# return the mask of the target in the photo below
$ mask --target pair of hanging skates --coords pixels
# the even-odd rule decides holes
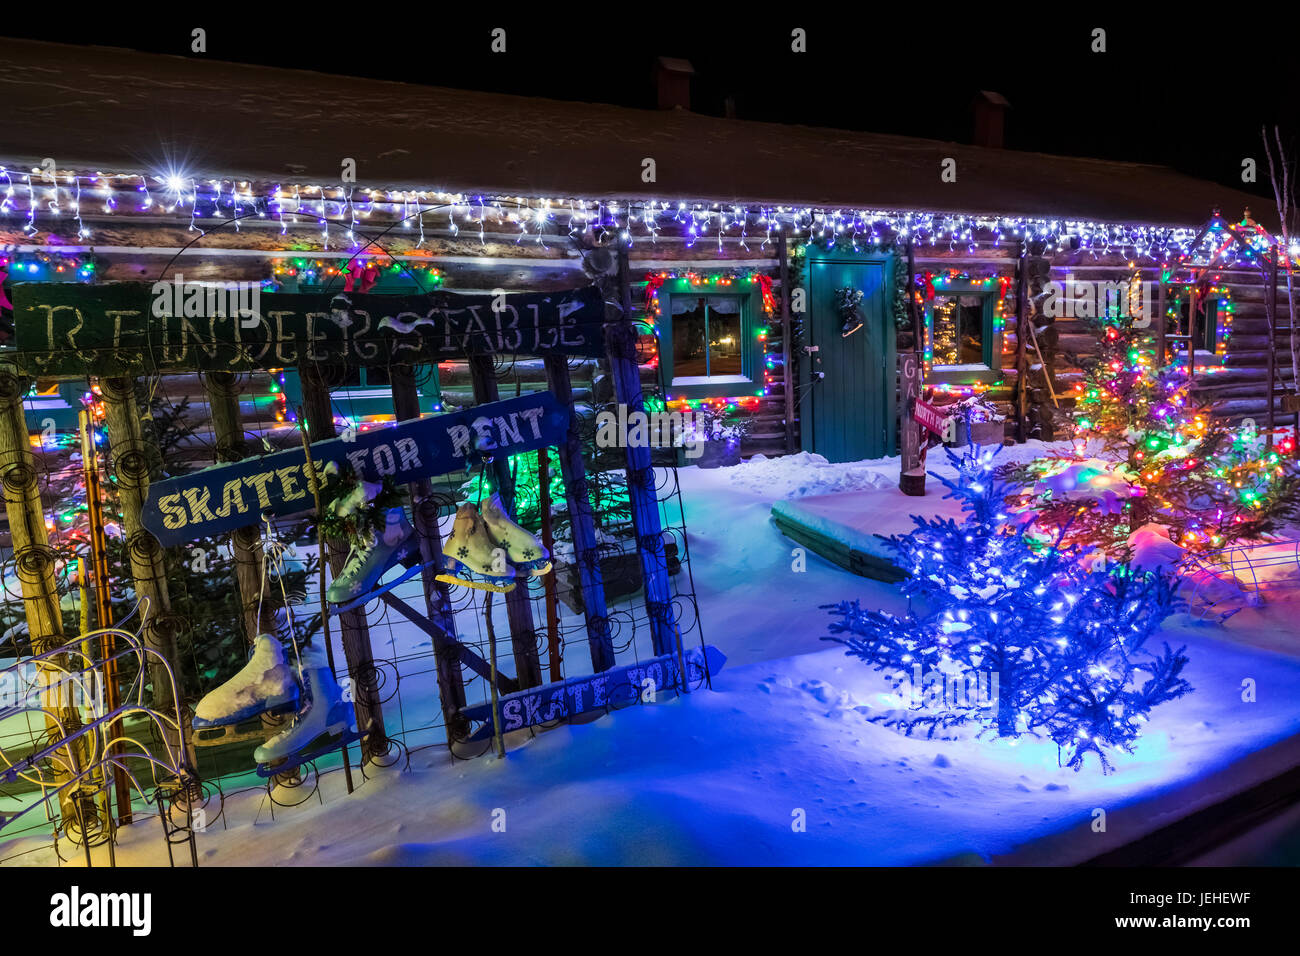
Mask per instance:
[[[191,727],[197,732],[228,729],[262,715],[270,717],[292,715],[288,725],[256,748],[254,754],[260,776],[273,776],[359,739],[352,703],[346,702],[323,651],[310,647],[302,648],[296,669],[286,658],[282,644],[273,635],[263,634],[256,637],[248,663],[234,677],[204,697],[196,707]]]
[[[352,704],[343,700],[342,692],[321,650],[302,648],[297,669],[287,661],[280,641],[265,633],[256,638],[249,661],[237,675],[201,700],[191,723],[196,733],[234,727],[256,717],[293,715],[288,726],[260,745],[254,753],[260,775],[270,776],[360,739]],[[469,587],[501,592],[513,589],[517,578],[544,575],[551,569],[550,556],[537,538],[508,517],[496,493],[481,505],[463,504],[456,514],[452,532],[445,544],[441,580]],[[326,599],[335,614],[363,605],[422,570],[418,537],[400,507],[388,510],[384,530],[372,539],[355,541],[342,568],[327,590]],[[400,575],[380,584],[386,574],[400,565],[407,569]]]
[[[479,506],[469,503],[462,504],[455,517],[452,532],[444,544],[442,568],[437,580],[473,588],[502,592],[511,590],[519,578],[544,575],[551,570],[550,554],[537,537],[511,520],[496,492]],[[349,610],[372,600],[423,570],[418,539],[403,510],[395,507],[388,512],[384,531],[373,540],[355,542],[343,567],[329,587],[326,596],[335,613]],[[381,584],[381,579],[400,564],[407,569],[400,575]]]

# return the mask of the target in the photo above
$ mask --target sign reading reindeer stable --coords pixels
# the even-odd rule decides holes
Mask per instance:
[[[255,288],[161,282],[94,285],[19,283],[13,289],[17,362],[29,374],[39,376],[129,375],[200,370],[239,371],[297,366],[307,362],[340,363],[352,366],[418,365],[475,355],[556,355],[598,357],[604,354],[604,303],[594,287],[551,293],[457,294],[440,290],[420,295],[354,294],[262,292]]]

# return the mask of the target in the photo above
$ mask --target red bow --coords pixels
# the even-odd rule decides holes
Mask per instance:
[[[346,273],[344,292],[350,292],[367,293],[376,283],[380,275],[380,268],[373,263],[367,263],[361,270],[359,274],[350,269]]]

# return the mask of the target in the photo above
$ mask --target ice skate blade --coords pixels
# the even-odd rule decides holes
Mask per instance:
[[[362,734],[348,727],[345,732],[333,733],[328,730],[314,739],[308,747],[301,751],[288,755],[282,760],[270,764],[259,763],[256,768],[256,773],[263,778],[269,778],[287,772],[327,754],[338,751],[342,747],[362,739]]]
[[[388,583],[382,584],[368,591],[344,604],[332,605],[329,613],[339,614],[362,606],[369,603],[385,593],[419,573],[423,570],[424,564],[417,564],[413,567],[409,568],[402,574]]]
[[[437,581],[479,590],[490,591],[496,593],[508,593],[516,587],[513,582],[507,585],[499,585],[483,581],[479,581],[458,577],[452,574],[440,574],[435,577]]]
[[[248,720],[241,724],[235,724],[193,729],[191,739],[194,746],[200,748],[230,745],[254,741],[262,743],[286,729],[288,720],[295,711],[286,709],[279,713],[285,718],[285,723],[269,725],[255,717]]]

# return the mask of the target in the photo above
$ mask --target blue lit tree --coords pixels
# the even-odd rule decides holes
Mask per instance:
[[[903,617],[862,608],[857,600],[825,606],[835,617],[828,640],[843,644],[849,654],[892,676],[897,688],[913,673],[982,676],[991,693],[982,700],[946,694],[938,706],[917,706],[879,719],[910,734],[922,728],[929,734],[972,723],[979,733],[1008,737],[1030,734],[1057,742],[1063,764],[1080,770],[1089,751],[1097,755],[1104,773],[1112,768],[1107,754],[1118,749],[1129,753],[1151,708],[1192,689],[1181,675],[1187,658],[1166,643],[1160,652],[1146,650],[1146,642],[1178,605],[1173,578],[1093,560],[1086,549],[1065,546],[1066,528],[1047,545],[1026,535],[1024,525],[1009,524],[1002,507],[1009,488],[992,474],[994,453],[975,450],[963,458],[948,452],[959,473],[956,482],[935,475],[962,504],[965,520],[914,517],[915,531],[892,538],[899,564],[911,574],[900,586],[910,602]]]

